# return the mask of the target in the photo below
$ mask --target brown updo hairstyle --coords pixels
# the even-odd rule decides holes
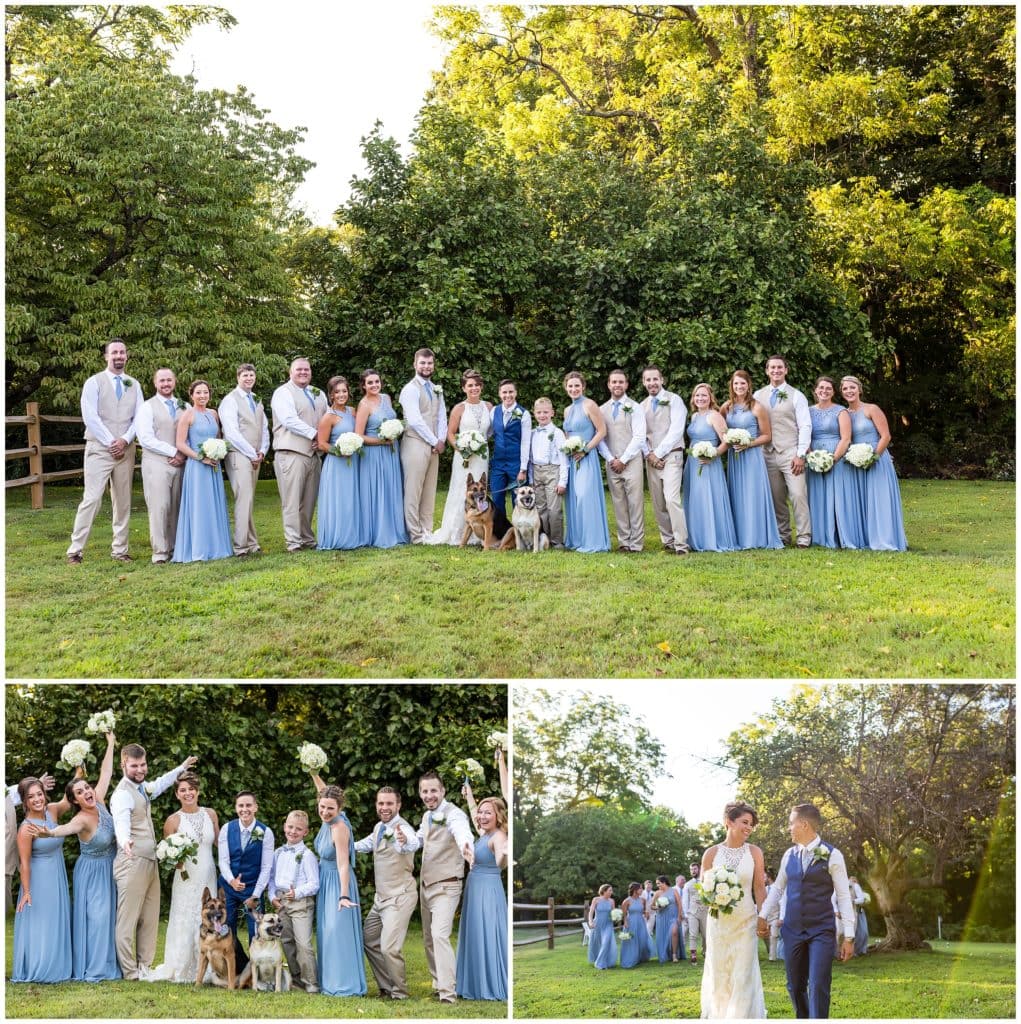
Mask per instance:
[[[332,405],[334,392],[336,388],[339,384],[343,384],[348,390],[348,400],[350,400],[350,386],[346,377],[342,375],[335,375],[328,380],[326,392],[329,401]]]
[[[753,827],[758,825],[758,816],[753,807],[742,801],[736,801],[727,804],[724,811],[725,820],[729,822],[733,822],[743,815],[748,813],[752,818]]]
[[[612,889],[612,885],[608,883],[605,883],[599,886],[598,892],[598,896],[602,897],[607,892]]]
[[[344,789],[336,785],[328,785],[319,791],[317,801],[325,799],[331,799],[337,802],[338,808],[338,812],[344,809],[345,801],[345,793]]]
[[[29,776],[24,778],[18,783],[17,787],[22,806],[27,812],[27,798],[32,786],[38,785],[45,796],[45,790],[40,779],[36,777]]]
[[[199,776],[194,771],[186,770],[180,774],[174,783],[173,789],[176,796],[178,789],[182,783],[187,783],[194,787],[197,793],[201,793],[201,784]]]
[[[64,792],[65,797],[69,804],[74,808],[81,809],[81,805],[78,801],[74,793],[74,787],[81,782],[89,783],[85,776],[81,776],[72,779],[66,784]]]
[[[380,378],[380,382],[382,387],[382,376],[375,368],[367,368],[362,371],[359,376],[360,389],[364,395],[366,393],[365,384],[366,380],[371,376],[376,376]]]
[[[477,382],[480,387],[484,386],[484,381],[481,372],[473,368],[469,368],[464,371],[461,378],[461,384],[463,389],[469,380],[473,380]]]
[[[578,379],[584,388],[586,382],[584,376],[578,371],[569,371],[563,379],[563,384],[565,387],[569,380],[574,379]]]
[[[728,384],[729,399],[731,407],[739,403],[733,388],[733,382],[735,378],[739,378],[747,382],[748,388],[745,398],[740,403],[746,405],[749,411],[754,411],[757,401],[753,395],[754,388],[751,376],[747,370],[741,369],[737,369],[732,374]]]
[[[502,798],[494,796],[485,798],[478,802],[476,813],[476,818],[478,810],[485,804],[488,803],[492,805],[496,819],[495,826],[497,830],[507,831],[508,825],[508,813],[506,804]]]
[[[864,400],[864,391],[863,386],[859,378],[854,375],[843,375],[840,381],[841,387],[845,381],[849,381],[857,385],[859,394],[858,393],[859,400]]]
[[[826,375],[821,375],[816,378],[813,387],[813,395],[815,390],[821,382],[828,382],[832,388],[835,396],[838,392],[837,386],[833,377]]]
[[[203,385],[209,390],[211,398],[212,392],[211,386],[208,381],[204,379],[195,379],[189,386],[188,391],[189,397],[193,396],[195,389]]]

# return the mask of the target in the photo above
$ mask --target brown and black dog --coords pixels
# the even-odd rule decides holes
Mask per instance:
[[[248,964],[238,977],[236,961],[235,938],[228,925],[225,894],[221,887],[214,898],[208,887],[203,889],[199,936],[199,955],[196,985],[202,985],[208,967],[213,971],[214,984],[233,989],[243,987],[250,982],[251,970]]]
[[[491,499],[488,493],[487,474],[483,473],[477,482],[470,472],[467,478],[465,504],[465,528],[459,547],[465,548],[472,534],[482,539],[482,545],[484,549],[494,548],[494,513]]]

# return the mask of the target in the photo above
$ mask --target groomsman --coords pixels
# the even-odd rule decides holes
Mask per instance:
[[[700,864],[691,864],[689,868],[691,876],[684,886],[682,896],[682,909],[687,931],[688,946],[690,953],[690,961],[692,965],[696,965],[700,936],[703,955],[705,951],[705,934],[707,909],[696,889],[700,868]]]
[[[268,885],[273,864],[274,836],[270,827],[256,818],[258,807],[255,795],[249,791],[241,791],[235,798],[236,817],[221,827],[218,838],[219,873],[225,884],[226,907],[228,922],[232,933],[237,941],[237,917],[239,909],[244,908],[250,942],[254,934],[254,920],[251,914],[251,909],[262,908],[262,895]],[[241,954],[238,965],[242,967],[247,961]]]
[[[68,564],[80,564],[83,560],[83,551],[108,483],[111,493],[113,526],[112,559],[124,562],[133,561],[128,551],[131,497],[135,452],[135,417],[143,401],[142,389],[136,380],[123,372],[129,355],[122,338],[113,338],[102,347],[107,369],[89,378],[84,384],[80,401],[82,417],[85,425],[84,494],[78,507],[67,554]]]
[[[286,547],[291,552],[317,547],[311,524],[317,497],[321,463],[317,443],[317,427],[327,408],[327,402],[321,391],[311,386],[311,369],[308,359],[298,357],[291,362],[289,381],[277,388],[272,397],[274,464],[282,507],[283,528]]]
[[[501,539],[511,526],[506,513],[506,497],[509,489],[512,494],[515,485],[526,481],[529,458],[531,433],[531,416],[517,401],[517,390],[513,380],[505,379],[500,381],[498,393],[502,403],[492,411],[493,447],[489,469],[489,486],[492,496],[494,511],[494,534]]]
[[[403,475],[405,520],[412,543],[421,544],[432,531],[439,458],[444,449],[447,430],[447,415],[441,388],[431,382],[435,366],[435,355],[431,349],[423,348],[416,351],[414,361],[415,376],[401,390],[399,400],[406,423],[406,430],[401,440],[400,455]]]
[[[684,452],[684,436],[687,414],[687,409],[682,399],[664,388],[660,368],[648,365],[643,371],[643,384],[648,396],[642,403],[646,424],[645,464],[649,490],[655,517],[664,549],[673,554],[684,555],[689,553],[688,536],[681,496]]]
[[[225,457],[224,463],[234,498],[234,520],[233,551],[237,557],[261,552],[254,526],[253,513],[254,497],[260,469],[270,446],[269,427],[263,404],[253,393],[257,371],[252,363],[243,363],[237,369],[237,387],[223,398],[218,410],[223,436],[232,447]]]
[[[391,786],[383,786],[376,793],[376,808],[379,819],[371,834],[355,843],[355,853],[373,854],[375,898],[363,926],[364,949],[381,996],[399,1000],[408,998],[403,947],[409,922],[417,903],[417,891],[414,873],[414,854],[421,844],[412,826],[400,815],[401,795]]]
[[[679,873],[675,878],[675,884],[673,887],[677,892],[679,901],[680,909],[677,921],[677,940],[675,952],[677,953],[678,959],[682,961],[686,959],[684,930],[685,924],[684,899],[684,890],[686,883],[686,877]]]
[[[152,563],[165,564],[173,556],[185,458],[176,448],[176,420],[181,404],[175,395],[176,376],[169,368],[160,368],[152,377],[156,393],[141,405],[135,417],[135,428],[137,440],[142,449],[141,471],[144,496],[148,511]]]
[[[121,750],[122,777],[110,798],[110,807],[118,848],[112,868],[117,890],[115,937],[118,960],[124,980],[142,980],[151,966],[156,950],[160,905],[160,890],[155,849],[156,841],[152,818],[152,801],[174,785],[179,775],[198,761],[191,755],[181,765],[160,777],[149,788],[144,784],[148,770],[146,750],[138,744],[125,744]]]
[[[834,915],[831,900],[835,893],[844,939],[838,954],[841,960],[850,959],[853,954],[855,922],[844,857],[838,849],[822,840],[818,833],[821,823],[821,813],[812,803],[797,804],[790,813],[789,830],[794,845],[784,853],[776,878],[759,913],[757,932],[762,939],[768,936],[768,920],[778,909],[781,897],[786,896],[781,935],[784,944],[787,987],[797,1018],[828,1018],[834,944]]]
[[[441,1003],[456,1003],[455,983],[456,959],[450,939],[454,918],[461,895],[465,860],[471,865],[474,859],[474,841],[469,820],[463,811],[445,799],[445,789],[437,773],[429,770],[419,778],[419,796],[427,810],[418,829],[417,838],[423,852],[420,876],[420,908],[427,961],[435,990]],[[407,853],[411,843],[398,843],[398,852]]]
[[[628,378],[622,369],[613,369],[608,376],[610,399],[600,407],[607,429],[606,439],[599,444],[599,451],[608,465],[607,477],[616,523],[619,552],[640,553],[644,544],[644,516],[643,453],[646,437],[646,425],[644,412],[640,404],[630,399],[627,394]]]
[[[788,496],[793,506],[797,548],[808,548],[811,544],[811,527],[805,471],[805,458],[811,443],[811,419],[806,396],[786,382],[788,366],[784,357],[775,354],[766,361],[766,372],[771,384],[756,391],[754,396],[768,411],[772,434],[771,442],[763,448],[780,538],[786,547],[791,543],[790,516],[787,505]]]

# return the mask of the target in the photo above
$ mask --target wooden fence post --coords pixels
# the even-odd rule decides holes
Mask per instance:
[[[27,439],[30,450],[29,459],[29,473],[37,479],[31,484],[31,503],[33,511],[43,509],[44,495],[43,467],[41,425],[38,402],[26,402],[26,414],[29,419],[27,426]]]
[[[551,895],[547,901],[547,922],[548,932],[547,945],[549,950],[554,950],[554,937],[555,933],[554,922],[554,899]]]

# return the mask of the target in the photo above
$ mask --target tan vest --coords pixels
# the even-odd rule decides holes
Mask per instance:
[[[145,800],[138,790],[137,785],[123,777],[117,788],[131,796],[133,803],[130,821],[130,836],[133,841],[132,853],[135,857],[152,861],[156,860],[155,849],[156,845],[151,813],[151,803]]]
[[[164,399],[158,394],[147,400],[146,404],[151,407],[154,433],[158,440],[176,448],[176,422],[171,418]],[[164,463],[166,458],[164,455],[149,451],[143,447],[142,452],[143,461],[147,459],[156,459]]]
[[[312,428],[317,429],[325,409],[325,401],[316,396],[314,409],[309,402],[306,393],[289,381],[281,387],[290,390],[298,417]],[[293,451],[310,456],[317,448],[316,440],[303,437],[290,431],[282,424],[273,424],[273,445],[276,451]],[[251,442],[258,451],[259,445],[257,441]]]
[[[100,419],[115,438],[123,436],[129,429],[133,421],[135,411],[136,395],[135,389],[140,386],[134,379],[122,374],[122,398],[118,401],[114,386],[105,370],[89,379],[98,381],[99,393],[98,410]],[[84,434],[85,440],[98,441],[87,428]]]
[[[9,794],[5,799],[5,834],[6,846],[5,873],[9,876],[14,874],[19,865],[19,858],[17,846],[17,833],[18,829],[16,808]]]
[[[414,382],[419,390],[419,409],[427,425],[435,434],[440,405],[440,397],[436,394],[435,385],[433,387],[433,398],[430,400],[423,384],[416,378]],[[408,430],[401,438],[402,443],[409,439],[424,445],[427,443],[413,430]]]
[[[445,820],[442,824],[434,824],[425,835],[421,869],[421,882],[424,887],[447,879],[453,878],[462,879],[465,861]]]
[[[653,450],[659,446],[669,430],[671,419],[671,410],[669,405],[658,405],[650,395],[643,404],[646,421],[646,438],[649,449]],[[662,390],[657,397],[664,395]]]
[[[407,892],[413,892],[415,888],[414,869],[414,853],[409,852],[401,853],[397,852],[393,843],[384,840],[373,847],[374,880],[376,892],[379,898],[385,900]],[[411,828],[405,824],[406,829]]]
[[[778,400],[775,405],[770,406],[770,398],[772,391],[771,385],[755,393],[755,398],[763,404],[767,410],[769,417],[772,437],[771,446],[778,450],[796,449],[798,444],[798,428],[794,408],[794,398],[789,393],[786,400]]]
[[[633,437],[633,427],[632,420],[633,414],[629,415],[623,410],[626,405],[637,405],[634,401],[625,396],[621,401],[616,421],[612,418],[613,398],[600,407],[607,429],[606,443],[615,458],[620,458]]]
[[[265,420],[265,413],[262,404],[257,402],[254,416],[246,394],[241,388],[237,388],[227,396],[225,400],[232,400],[236,406],[239,429],[241,434],[257,453],[260,451]],[[312,411],[308,404],[307,400],[302,393],[300,400],[308,410]],[[318,420],[312,425],[318,427]]]

